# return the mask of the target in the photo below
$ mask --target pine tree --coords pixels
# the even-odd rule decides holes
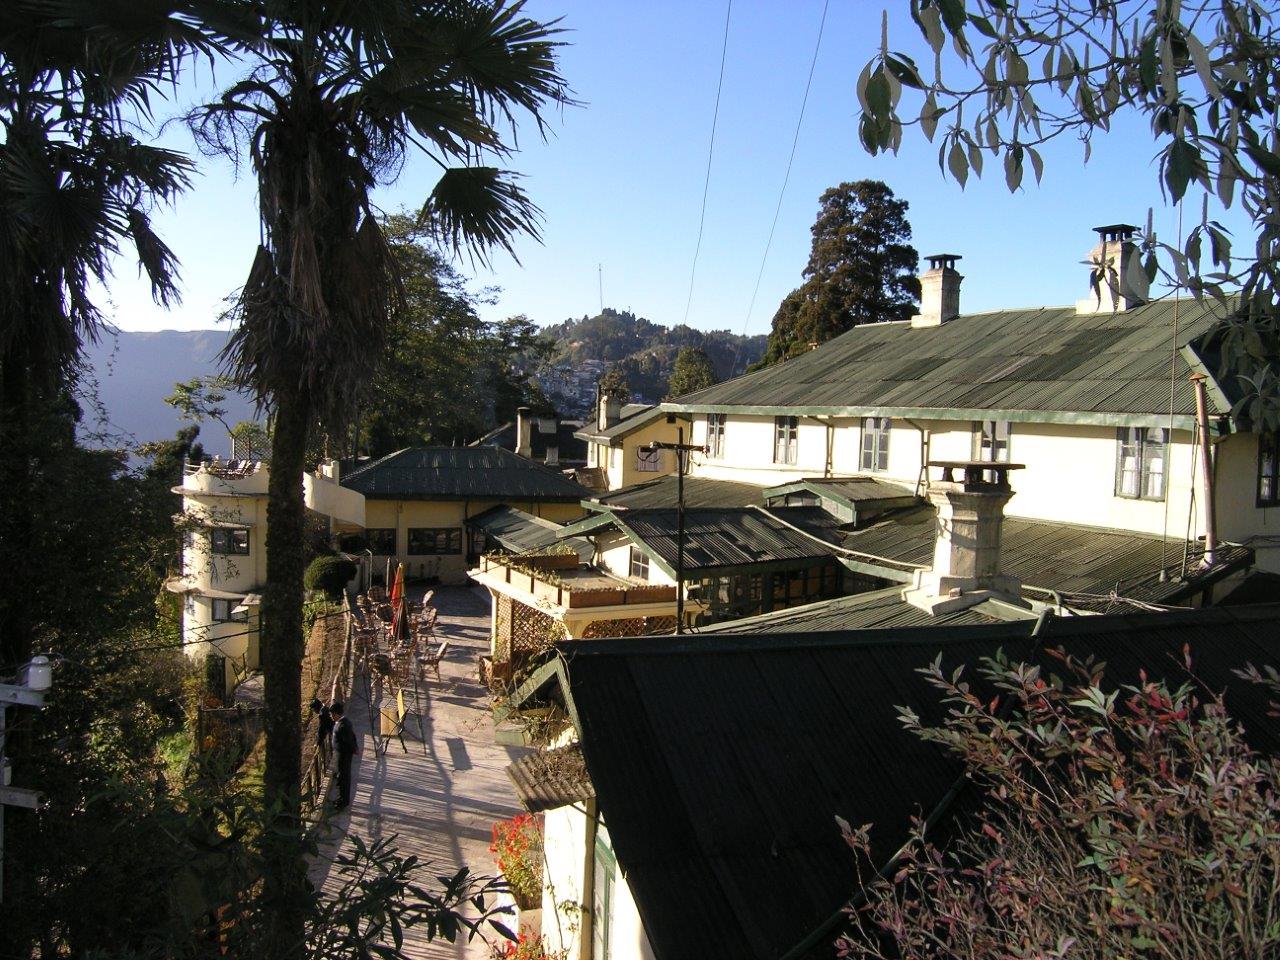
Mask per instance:
[[[679,351],[669,381],[667,399],[678,397],[713,385],[716,380],[710,358],[703,349],[695,347],[686,347]]]
[[[777,310],[762,366],[802,353],[813,343],[822,343],[860,324],[908,319],[915,311],[920,289],[915,274],[918,262],[917,251],[910,245],[911,227],[906,218],[907,202],[896,198],[891,189],[881,181],[865,180],[841,184],[822,193],[818,217],[811,229],[813,241],[802,285],[786,296]]]

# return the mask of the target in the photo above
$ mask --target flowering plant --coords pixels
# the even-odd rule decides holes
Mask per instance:
[[[541,819],[530,814],[520,814],[509,820],[496,821],[493,825],[490,852],[494,853],[496,863],[506,879],[517,904],[526,909],[532,908],[541,903],[543,844]]]
[[[521,934],[515,942],[508,942],[501,952],[495,951],[495,955],[503,960],[563,960],[567,955],[566,951],[551,952],[547,950],[545,942],[541,937],[531,937]]]

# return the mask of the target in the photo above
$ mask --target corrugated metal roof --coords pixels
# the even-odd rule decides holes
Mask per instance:
[[[686,476],[684,480],[684,494],[686,507],[738,507],[764,504],[764,491],[758,485],[707,478]],[[674,507],[677,501],[677,479],[674,475],[660,478],[596,496],[594,502],[610,508],[635,509]]]
[[[590,494],[585,488],[558,472],[499,447],[475,446],[471,447],[428,447],[406,448],[361,466],[341,478],[341,485],[361,493],[368,499],[399,500],[438,500],[487,499],[577,501]]]
[[[696,633],[772,634],[900,627],[988,624],[1035,618],[1031,611],[1017,611],[1009,605],[984,603],[953,612],[935,616],[905,601],[900,586],[828,600],[699,628]]]
[[[643,408],[623,417],[608,428],[602,430],[598,428],[596,420],[589,421],[587,425],[574,435],[584,440],[597,441],[609,441],[626,435],[652,422],[661,416],[665,416],[666,412],[656,406],[644,406]]]
[[[898,706],[910,706],[928,727],[944,719],[938,693],[917,671],[940,656],[944,669],[975,664],[999,651],[1061,674],[1061,666],[1030,641],[1031,623],[801,634],[688,636],[561,643],[583,752],[601,813],[657,960],[697,957],[776,959],[833,919],[857,887],[853,856],[836,825],[837,815],[856,825],[871,823],[872,860],[882,866],[909,836],[912,817],[930,813],[956,782],[960,767],[941,748],[902,728]],[[1233,675],[1247,663],[1280,666],[1280,606],[1050,620],[1042,642],[1107,662],[1105,686],[1137,682],[1140,668],[1177,684],[1190,679],[1183,666],[1184,643],[1191,653],[1196,682],[1226,693],[1226,706],[1254,747],[1270,755],[1280,746],[1266,691]],[[987,694],[986,683],[971,676],[977,693]]]
[[[1104,415],[1169,416],[1171,359],[1174,369],[1174,414],[1184,418],[1194,414],[1194,396],[1186,381],[1192,369],[1183,353],[1171,358],[1171,350],[1193,343],[1217,325],[1213,304],[1185,300],[1176,305],[1167,299],[1122,312],[1081,315],[1072,307],[1014,310],[961,316],[938,327],[915,329],[904,323],[862,325],[798,357],[687,395],[663,408],[701,413],[711,409],[800,407],[826,413],[869,413],[881,408],[939,412],[998,411],[1026,419],[1045,412]],[[1230,413],[1217,395],[1211,398],[1214,414]]]
[[[824,558],[832,555],[828,547],[794,530],[770,514],[782,519],[808,517],[818,508],[788,507],[765,511],[752,508],[685,509],[685,570],[689,573],[764,563]],[[640,546],[673,569],[677,556],[677,512],[673,509],[658,510],[631,510],[615,514],[614,522]]]
[[[586,563],[594,557],[594,545],[587,539],[575,537],[561,538],[557,535],[563,526],[507,505],[499,505],[468,519],[467,525],[480,531],[506,549],[516,553],[524,553],[559,544],[566,544],[574,548]]]
[[[535,813],[595,798],[594,789],[588,776],[580,745],[572,745],[536,752],[520,759],[506,768],[522,806]]]
[[[549,449],[554,447],[557,451],[558,462],[565,465],[585,464],[587,460],[587,442],[578,435],[585,425],[582,420],[560,420],[554,417],[541,417],[533,416],[531,426],[530,437],[531,459],[545,463]],[[518,443],[517,422],[509,422],[498,427],[471,445],[476,446],[496,446],[514,452]],[[551,426],[549,430],[543,426]]]
[[[1228,546],[1222,548],[1214,571],[1202,571],[1192,562],[1184,577],[1180,575],[1184,542],[1131,532],[1007,516],[1003,519],[1001,570],[1028,585],[1070,594],[1110,594],[1113,590],[1133,598],[1160,602],[1184,596],[1203,586],[1207,576],[1216,576],[1250,562],[1253,554],[1244,547]],[[863,529],[845,532],[841,545],[847,549],[897,562],[884,575],[903,580],[902,564],[931,565],[935,541],[936,512],[927,504],[892,513]],[[1171,567],[1175,575],[1160,582],[1160,571]]]

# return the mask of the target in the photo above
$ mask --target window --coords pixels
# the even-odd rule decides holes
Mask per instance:
[[[1011,425],[1008,421],[985,420],[975,423],[973,438],[973,459],[988,462],[1008,462]]]
[[[611,948],[611,914],[616,860],[606,835],[601,828],[595,837],[591,916],[592,960],[609,960]]]
[[[709,414],[707,424],[707,442],[709,457],[716,459],[723,459],[724,451],[726,416],[722,414]]]
[[[409,528],[408,533],[408,555],[437,555],[460,554],[462,550],[462,528]]]
[[[1009,453],[1011,425],[1008,421],[987,420],[974,423],[973,444],[973,460],[1009,463]],[[996,478],[994,471],[986,471],[983,478],[989,482],[994,482]]]
[[[882,472],[888,470],[889,443],[891,422],[889,418],[872,418],[863,418],[862,425],[862,441],[860,469],[869,472]]]
[[[1124,427],[1118,429],[1116,484],[1116,496],[1141,499],[1163,499],[1165,490],[1165,466],[1167,435],[1164,429]]]
[[[238,528],[217,528],[210,531],[211,552],[216,555],[249,555],[249,530]]]
[[[786,464],[796,464],[798,459],[797,450],[798,417],[775,417],[775,443],[774,462]]]
[[[1280,486],[1277,466],[1280,455],[1280,439],[1274,431],[1260,434],[1259,443],[1257,506],[1269,506],[1280,505]]]
[[[222,599],[214,598],[212,602],[212,621],[217,622],[247,622],[247,612],[234,613],[234,608],[240,604],[242,600]]]
[[[629,575],[633,578],[643,580],[648,580],[649,574],[649,556],[635,546],[631,546],[629,557]]]
[[[636,458],[636,470],[640,472],[660,472],[663,464],[663,450],[651,450],[644,446],[639,446],[635,448]]]

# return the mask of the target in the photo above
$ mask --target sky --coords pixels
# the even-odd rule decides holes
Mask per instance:
[[[523,186],[544,212],[542,243],[526,237],[516,241],[518,261],[502,253],[487,270],[464,259],[457,265],[477,286],[501,288],[497,301],[480,308],[486,320],[522,314],[543,325],[597,313],[602,303],[659,322],[765,334],[780,300],[801,281],[819,196],[828,186],[864,178],[884,180],[908,204],[914,245],[922,256],[941,251],[961,254],[963,312],[1074,302],[1088,294],[1087,252],[1095,241],[1093,226],[1123,221],[1143,225],[1152,209],[1156,232],[1169,243],[1177,238],[1177,213],[1161,199],[1151,137],[1142,119],[1131,118],[1096,140],[1087,166],[1079,142],[1067,141],[1045,147],[1046,174],[1037,188],[1029,171],[1023,189],[1010,195],[997,160],[963,190],[939,171],[936,146],[909,129],[898,155],[867,156],[857,139],[856,77],[879,44],[882,5],[861,0],[831,0],[794,160],[768,258],[763,259],[787,164],[823,10],[823,0],[736,0],[731,6],[723,82],[709,182],[705,179],[726,15],[721,0],[530,0],[525,11],[539,19],[563,18],[562,70],[580,104],[552,112],[545,140],[529,122],[519,127],[519,151],[504,165],[523,174]],[[200,158],[196,185],[156,222],[182,263],[183,303],[167,312],[153,304],[132,263],[120,261],[108,292],[115,324],[126,330],[202,329],[216,326],[224,298],[243,281],[258,241],[253,182],[221,159]],[[430,192],[439,167],[419,156],[373,198],[382,211],[416,208]],[[900,3],[891,4],[890,45],[931,58]],[[171,112],[188,106],[232,75],[203,72],[179,88]],[[157,140],[196,153],[186,130],[174,122]],[[1248,224],[1236,210],[1222,217],[1242,246]],[[1189,192],[1185,215],[1187,229],[1200,218],[1200,201]],[[706,214],[696,272],[693,267],[705,183]]]

